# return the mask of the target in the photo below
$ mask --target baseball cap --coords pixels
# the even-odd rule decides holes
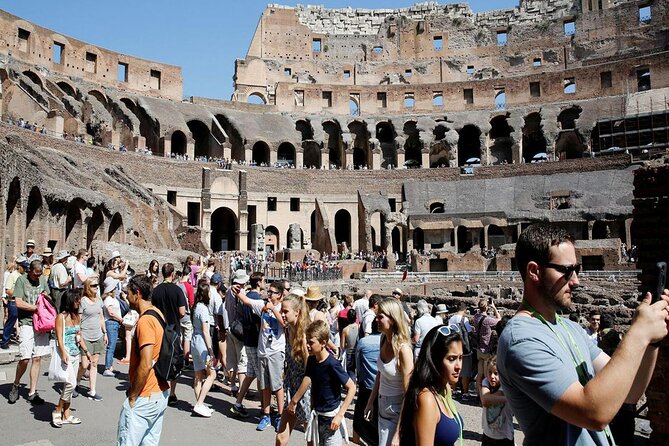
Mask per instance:
[[[35,247],[35,241],[33,239],[29,239],[26,243],[26,246],[30,246]]]
[[[232,283],[235,284],[246,284],[249,280],[250,278],[244,269],[239,269],[237,270],[236,270],[232,277]]]
[[[218,284],[222,282],[222,277],[220,273],[216,272],[211,276],[210,281],[211,284]]]

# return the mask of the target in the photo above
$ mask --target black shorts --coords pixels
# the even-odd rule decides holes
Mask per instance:
[[[367,389],[363,385],[358,385],[358,393],[354,410],[353,423],[353,429],[365,442],[369,446],[378,446],[378,430],[377,426],[378,416],[378,399],[375,399],[371,422],[364,419],[364,411],[373,390]]]

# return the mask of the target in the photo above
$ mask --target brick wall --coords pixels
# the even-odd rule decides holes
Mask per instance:
[[[634,178],[634,199],[633,224],[632,231],[635,236],[634,242],[639,247],[639,260],[638,265],[642,271],[639,277],[641,281],[640,290],[644,292],[654,287],[653,265],[659,261],[669,261],[669,193],[669,165],[637,169]],[[669,390],[666,379],[669,375],[669,343],[666,338],[661,347],[654,375],[646,394],[649,408],[648,413],[652,428],[651,443],[655,445],[664,445],[669,444],[669,418],[665,415],[669,414]]]

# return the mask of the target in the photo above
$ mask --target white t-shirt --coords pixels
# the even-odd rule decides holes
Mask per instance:
[[[353,303],[353,309],[355,310],[357,319],[362,322],[364,314],[369,308],[369,300],[366,298],[362,298],[357,300]]]
[[[272,311],[265,309],[265,301],[261,300],[250,300],[250,307],[254,313],[261,317],[258,347],[258,356],[262,358],[266,358],[277,352],[285,352],[285,343],[284,329],[278,321]],[[280,311],[280,304],[275,307]]]
[[[210,297],[210,301],[208,307],[210,316],[213,326],[217,326],[217,315],[223,316],[225,322],[226,316],[222,298],[216,288],[211,285],[209,289]]]
[[[80,280],[80,275],[86,277],[86,267],[81,263],[77,261],[75,263],[73,271],[74,287],[80,289],[78,288],[83,288],[84,284],[85,283]]]
[[[105,321],[112,320],[109,314],[110,311],[116,315],[120,317],[121,316],[120,303],[115,297],[109,296],[103,301],[103,313]]]
[[[50,281],[52,282],[54,287],[59,289],[66,288],[64,284],[67,280],[69,276],[68,275],[67,270],[64,264],[59,262],[52,266],[50,277]]]
[[[437,320],[428,314],[424,314],[424,315],[417,319],[414,324],[414,330],[416,335],[419,335],[419,338],[415,346],[416,348],[420,348],[425,337],[430,330],[431,329],[436,326],[439,325]]]
[[[508,402],[504,404],[483,408],[482,413],[482,421],[483,433],[490,438],[498,440],[505,439],[514,440],[513,413]],[[482,386],[490,389],[490,384],[487,378],[483,378]]]
[[[361,324],[362,330],[365,335],[368,335],[372,333],[372,324],[376,316],[376,314],[370,309],[369,309],[364,313],[363,318]]]

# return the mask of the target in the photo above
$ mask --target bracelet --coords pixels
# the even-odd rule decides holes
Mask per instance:
[[[89,354],[89,351],[87,350],[83,350],[86,355]]]

